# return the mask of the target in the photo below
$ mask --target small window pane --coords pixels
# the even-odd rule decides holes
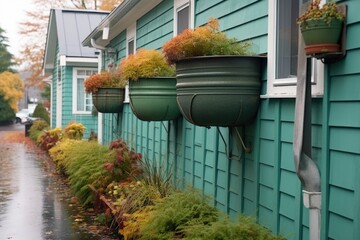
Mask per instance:
[[[77,81],[77,111],[84,111],[85,105],[84,107],[85,99],[84,81],[84,79],[82,78],[78,78]]]
[[[295,19],[299,16],[299,5],[300,5],[298,1],[280,0],[278,1],[277,18],[277,42],[276,47],[277,51],[276,64],[277,68],[276,74],[276,78],[289,78],[297,76],[297,58],[298,36],[298,27]]]
[[[81,70],[77,70],[76,73],[77,74],[76,79],[76,111],[82,112],[86,111],[87,112],[91,112],[92,110],[92,95],[85,92],[84,82],[87,77],[98,72],[97,71],[96,69],[88,70],[83,69]]]
[[[77,70],[77,74],[78,76],[81,75],[85,75],[86,71],[84,70]]]
[[[184,30],[189,28],[189,6],[186,6],[177,12],[177,34],[179,34],[184,31]]]
[[[134,44],[134,40],[130,40],[128,43],[128,55],[134,54],[135,51],[134,46],[135,48]]]

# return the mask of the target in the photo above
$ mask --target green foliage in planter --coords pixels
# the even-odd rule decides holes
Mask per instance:
[[[37,141],[38,137],[45,131],[43,130],[48,130],[49,128],[49,123],[42,119],[39,119],[34,121],[30,129],[29,130],[29,136],[32,140]]]
[[[233,222],[227,218],[222,219],[214,222],[210,224],[204,224],[188,226],[185,231],[187,236],[183,239],[192,240],[229,240],[227,239],[236,240],[284,240],[286,239],[280,236],[275,236],[267,229],[258,224],[250,217],[244,216],[240,216],[237,222]]]
[[[49,124],[50,124],[50,117],[48,112],[43,105],[44,104],[38,103],[33,113],[32,117],[37,118],[43,119],[45,121]]]
[[[320,6],[321,0],[313,0],[310,4],[307,10],[302,15],[298,17],[297,22],[298,24],[302,25],[306,25],[306,21],[309,20],[322,20],[329,24],[331,23],[332,19],[336,19],[340,21],[341,22],[343,22],[345,17],[343,13],[339,11],[335,2],[329,2],[325,3],[321,8]]]
[[[141,239],[147,240],[180,238],[185,236],[185,230],[188,226],[203,224],[210,224],[218,219],[218,212],[216,208],[210,207],[207,203],[207,198],[200,193],[194,190],[188,190],[172,194],[164,199],[163,201],[156,205],[154,210],[151,214],[150,220],[141,227]]]
[[[119,67],[119,74],[124,82],[131,80],[138,80],[139,78],[166,77],[175,76],[175,71],[174,67],[169,65],[166,60],[164,56],[161,52],[154,50],[140,49],[134,54],[130,55],[125,59],[121,63]]]
[[[176,63],[180,59],[198,56],[223,55],[251,55],[250,50],[251,44],[248,42],[240,42],[235,38],[230,38],[223,32],[219,31],[219,23],[217,19],[211,18],[207,24],[203,26],[195,28],[195,30],[187,29],[164,44],[163,49],[166,58],[170,64]]]
[[[79,123],[71,123],[67,125],[64,130],[64,137],[66,138],[80,140],[83,138],[84,133],[86,129],[83,124]]]
[[[106,171],[103,166],[107,159],[114,157],[114,153],[105,146],[100,145],[96,142],[92,141],[86,141],[66,139],[58,143],[54,148],[50,150],[50,155],[59,166],[63,167],[65,172],[68,176],[70,186],[83,205],[89,205],[93,200],[93,193],[89,186],[90,183],[97,189],[107,186],[110,180]]]

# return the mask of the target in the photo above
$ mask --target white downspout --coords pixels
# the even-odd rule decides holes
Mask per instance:
[[[308,68],[307,59],[304,50],[304,43],[301,35],[299,31],[298,65],[297,82],[297,88],[295,108],[294,136],[293,143],[293,148],[295,167],[298,176],[303,186],[303,198],[304,206],[309,209],[309,228],[310,240],[320,240],[321,218],[321,179],[318,167],[312,159],[311,128],[311,77],[307,68]]]
[[[92,37],[91,41],[91,45],[95,48],[99,50],[100,50],[100,54],[98,56],[98,72],[102,71],[101,70],[102,65],[102,61],[103,51],[106,50],[106,47],[101,46],[97,44],[96,44],[95,40]],[[99,112],[98,113],[98,143],[101,144],[103,143],[103,114]]]

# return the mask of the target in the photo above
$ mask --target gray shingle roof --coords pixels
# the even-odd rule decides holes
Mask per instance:
[[[45,70],[49,69],[54,66],[54,59],[56,52],[56,45],[58,42],[59,50],[59,54],[69,57],[95,57],[95,53],[96,49],[82,46],[81,42],[89,35],[108,14],[108,12],[100,11],[72,9],[51,9],[50,14],[44,60],[44,66]]]
[[[57,30],[58,39],[59,43],[59,53],[63,55],[75,57],[79,57],[94,56],[95,49],[91,48],[84,47],[80,44],[86,36],[100,23],[102,19],[109,15],[106,13],[78,11],[73,11],[57,9],[55,11]]]

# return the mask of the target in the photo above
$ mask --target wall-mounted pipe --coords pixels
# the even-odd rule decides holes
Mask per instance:
[[[304,43],[301,34],[299,33],[297,80],[297,90],[295,108],[295,116],[294,131],[293,148],[295,167],[298,176],[303,185],[303,192],[304,206],[310,210],[309,214],[310,240],[320,240],[320,230],[321,216],[320,212],[321,206],[321,180],[319,170],[312,159],[311,128],[311,83],[310,64],[305,55],[304,48]]]

